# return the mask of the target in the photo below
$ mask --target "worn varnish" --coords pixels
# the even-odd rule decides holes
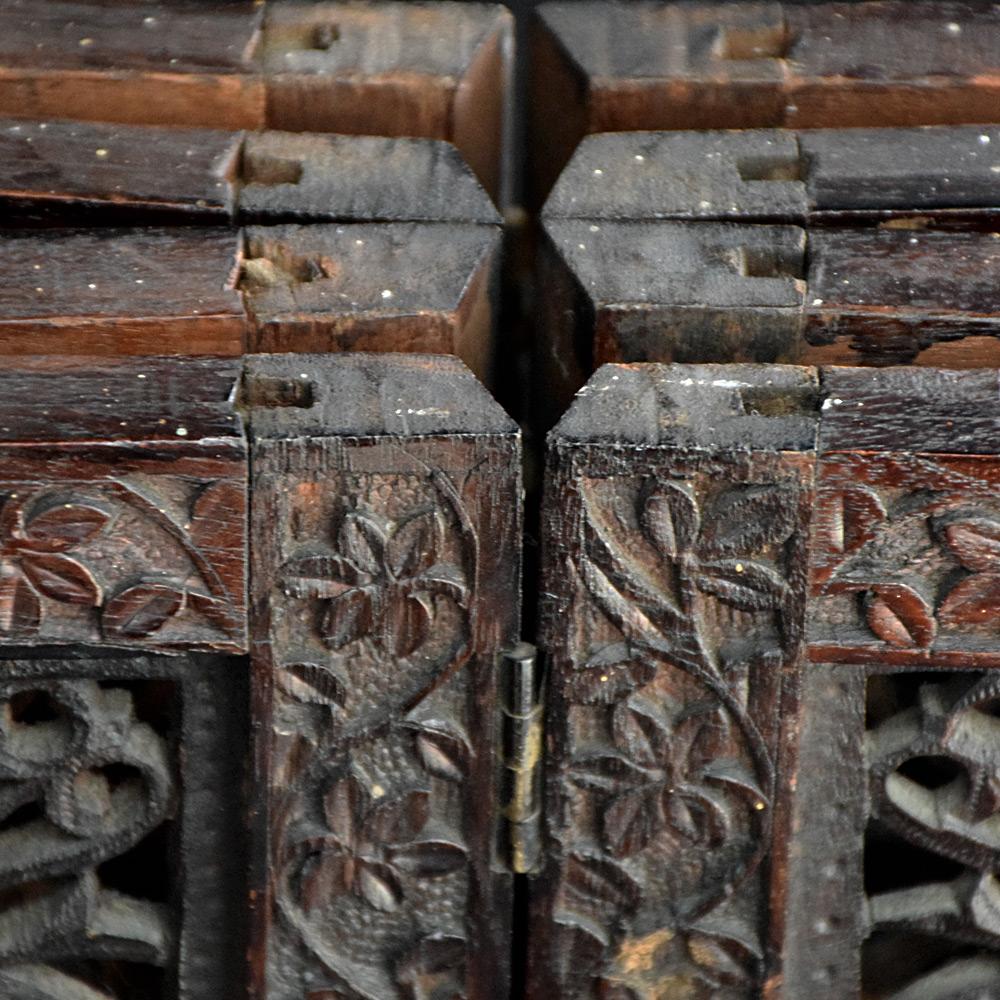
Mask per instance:
[[[473,224],[408,223],[274,227],[235,231],[217,227],[7,231],[0,240],[0,355],[120,355],[177,354],[236,355],[255,350],[322,351],[424,351],[459,354],[484,378],[489,377],[493,357],[494,307],[500,234],[496,227]]]
[[[993,552],[998,531],[996,430],[1000,416],[996,371],[633,365],[602,368],[551,437],[546,501],[543,636],[552,663],[548,698],[546,866],[534,881],[530,992],[568,997],[699,997],[786,1000],[815,996],[860,1000],[991,996],[1000,974],[1000,939],[993,911],[996,743],[997,589]]]
[[[552,219],[545,226],[548,237],[541,264],[541,281],[545,289],[539,346],[540,363],[554,403],[566,400],[593,368],[605,362],[627,361],[836,363],[880,366],[898,364],[974,368],[1000,363],[1000,315],[993,277],[1000,258],[1000,240],[991,232],[868,227],[840,228],[663,221],[658,222]]]
[[[8,221],[26,224],[114,225],[169,222],[316,221],[431,221],[497,223],[500,216],[454,145],[439,140],[304,134],[271,131],[256,133],[154,126],[55,121],[41,122],[6,120],[0,123],[0,208]]]
[[[639,132],[609,133],[584,137],[545,204],[546,219],[641,220],[670,219],[790,222],[800,224],[870,223],[895,219],[899,224],[991,227],[1000,212],[1000,129],[989,125],[854,129]]]
[[[501,189],[501,154],[510,28],[510,16],[501,6],[397,3],[308,3],[240,0],[211,8],[181,0],[129,4],[127,10],[95,0],[58,0],[40,5],[26,0],[4,0],[0,7],[0,115],[41,120],[56,118],[233,129],[248,128],[436,138],[454,142],[492,195]]]
[[[637,130],[776,127],[797,128],[954,124],[997,121],[1000,82],[1000,15],[993,5],[967,2],[908,3],[903,0],[861,3],[682,3],[585,1],[546,3],[539,10],[533,59],[534,177],[536,200],[542,200],[580,139],[589,133]]]
[[[241,398],[252,434],[252,610],[256,770],[253,788],[255,875],[252,956],[253,995],[260,998],[465,996],[483,1000],[506,995],[509,971],[510,884],[498,838],[501,766],[498,691],[498,657],[518,639],[521,515],[519,433],[468,371],[451,358],[354,356],[264,356],[248,360]]]

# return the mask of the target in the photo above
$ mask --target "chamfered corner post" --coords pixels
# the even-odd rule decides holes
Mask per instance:
[[[443,992],[485,999],[505,993],[510,959],[511,877],[500,837],[503,782],[501,658],[518,641],[521,505],[519,432],[461,362],[439,357],[358,354],[335,356],[259,356],[248,360],[241,397],[250,425],[252,482],[252,623],[255,772],[252,832],[254,837],[253,996],[280,1000],[308,993],[373,997]]]
[[[725,989],[733,998],[758,996],[772,963],[768,915],[771,871],[782,854],[787,820],[777,777],[795,743],[786,708],[795,700],[802,657],[806,582],[805,559],[815,460],[819,384],[813,369],[757,366],[609,365],[600,369],[550,436],[543,518],[543,574],[540,642],[548,660],[545,760],[546,783],[544,865],[532,882],[529,985],[538,996],[653,995]]]

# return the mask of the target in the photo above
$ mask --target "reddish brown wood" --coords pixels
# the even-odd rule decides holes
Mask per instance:
[[[245,649],[246,457],[240,423],[231,406],[238,365],[224,360],[137,360],[23,359],[7,364],[0,375],[0,484],[4,563],[0,608],[0,637],[7,642],[101,644],[162,648],[197,648],[235,652]]]
[[[494,306],[500,233],[493,225],[408,224],[254,228],[238,232],[217,228],[42,230],[8,232],[0,242],[0,265],[5,275],[0,291],[0,354],[103,355],[194,354],[239,355],[246,351],[424,351],[459,354],[483,379],[490,376],[494,347]]]
[[[272,998],[464,995],[479,1000],[505,995],[509,971],[510,877],[500,870],[498,654],[518,639],[520,530],[519,433],[468,371],[451,358],[354,356],[250,359],[242,393],[253,436],[253,554],[254,717],[258,726],[254,791],[256,908],[252,945],[253,996]]]
[[[797,128],[950,124],[996,121],[1000,83],[1000,35],[997,11],[990,4],[934,2],[914,6],[902,0],[862,3],[725,3],[601,2],[545,3],[540,10],[533,100],[536,198],[541,201],[584,134],[633,130],[784,127]]]
[[[199,126],[228,129],[269,127],[287,130],[436,138],[454,142],[488,190],[496,196],[501,188],[501,153],[508,53],[511,29],[509,13],[495,5],[256,2],[241,0],[211,9],[181,0],[145,0],[124,10],[97,0],[59,0],[41,6],[21,0],[3,0],[0,19],[8,28],[0,45],[0,114],[10,117]]]

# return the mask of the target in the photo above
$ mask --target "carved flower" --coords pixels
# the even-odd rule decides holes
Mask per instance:
[[[322,640],[334,650],[362,639],[369,639],[380,652],[396,658],[409,656],[426,641],[432,620],[435,596],[444,596],[464,607],[467,591],[460,569],[438,561],[443,547],[443,522],[437,510],[423,507],[394,523],[351,511],[343,518],[337,535],[337,554],[299,558],[284,566],[284,592],[297,597],[317,597],[325,601],[320,623]]]
[[[66,553],[95,537],[107,524],[109,516],[104,510],[86,503],[55,503],[30,506],[13,493],[0,510],[0,636],[32,634],[38,630],[42,617],[41,596],[63,603],[97,607],[102,601],[101,589],[88,568]]]
[[[604,793],[608,801],[603,813],[602,834],[605,848],[617,857],[627,857],[642,851],[654,838],[665,837],[678,851],[691,847],[712,848],[723,844],[730,829],[733,793],[750,798],[755,809],[766,808],[766,800],[756,781],[739,762],[722,757],[728,742],[728,727],[725,714],[716,704],[700,703],[674,710],[670,715],[659,705],[639,696],[617,705],[611,721],[616,752],[579,757],[569,773],[575,783]]]
[[[368,789],[353,773],[336,779],[323,797],[323,811],[330,834],[300,842],[296,849],[305,853],[298,875],[298,900],[305,911],[326,905],[337,896],[349,891],[376,910],[390,913],[399,907],[404,897],[403,883],[408,876],[420,879],[434,879],[453,873],[465,865],[467,852],[464,847],[446,840],[434,839],[416,840],[429,819],[429,793],[425,790],[410,790],[390,799],[379,785]]]
[[[973,513],[955,516],[938,525],[940,537],[949,550],[970,573],[958,582],[942,600],[938,613],[942,625],[968,627],[995,624],[1000,610],[1000,521],[981,515]]]
[[[785,605],[791,592],[784,579],[770,566],[743,557],[767,546],[784,542],[794,532],[797,507],[797,494],[785,488],[766,486],[741,486],[728,490],[713,499],[701,514],[690,484],[679,482],[658,482],[651,485],[640,502],[639,520],[647,538],[667,561],[678,561],[700,591],[744,611],[781,610]]]

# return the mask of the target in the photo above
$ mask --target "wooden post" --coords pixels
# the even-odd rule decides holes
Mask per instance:
[[[509,966],[510,884],[499,839],[502,761],[499,742],[498,665],[501,653],[518,640],[521,511],[519,433],[467,370],[452,359],[353,355],[249,358],[243,394],[253,437],[252,476],[254,715],[256,727],[253,995],[259,998],[428,996],[460,994],[479,1000],[505,995]]]
[[[818,382],[809,368],[607,365],[594,377],[551,436],[544,510],[542,644],[548,655],[546,865],[533,883],[530,993],[564,997],[756,996],[764,984],[768,943],[768,876],[776,836],[784,827],[775,786],[790,734],[783,732],[782,701],[794,695],[802,652],[806,549],[811,506]]]

